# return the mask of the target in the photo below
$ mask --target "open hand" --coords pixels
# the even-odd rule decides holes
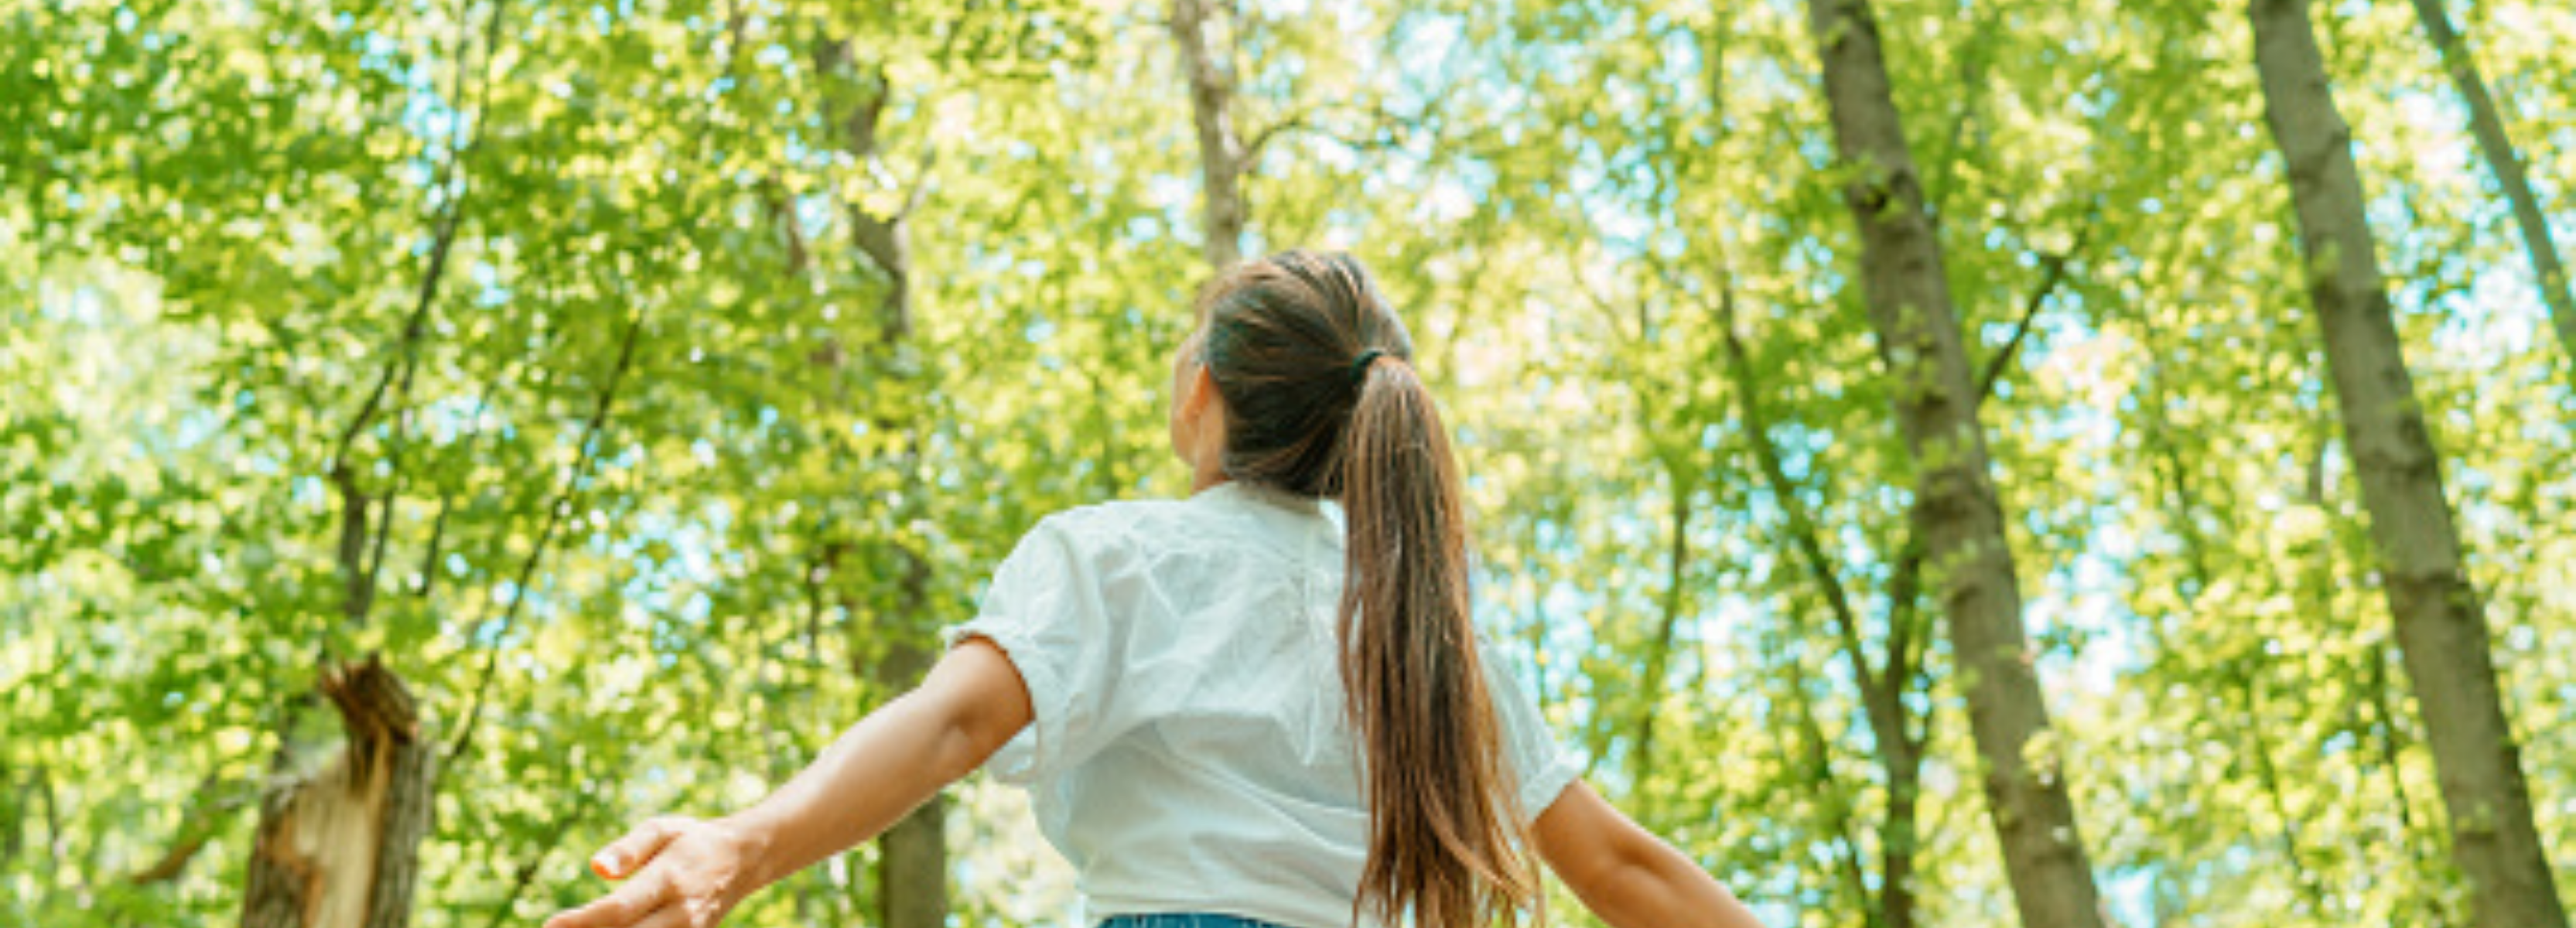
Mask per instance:
[[[751,835],[728,823],[672,816],[649,819],[592,858],[591,869],[603,878],[625,882],[605,897],[547,920],[545,928],[712,928],[760,883],[750,872],[760,847]]]

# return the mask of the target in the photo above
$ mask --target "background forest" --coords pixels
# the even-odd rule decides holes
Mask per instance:
[[[1165,445],[1163,392],[1193,290],[1217,266],[1286,246],[1349,248],[1373,266],[1413,329],[1472,476],[1483,618],[1602,792],[1694,855],[1776,926],[2564,926],[2576,879],[2576,316],[2563,266],[2576,215],[2576,8],[2558,0],[1571,0],[0,0],[0,924],[511,925],[587,898],[586,854],[646,814],[740,807],[921,671],[938,627],[968,618],[989,570],[1040,515],[1076,504],[1185,490]],[[1037,838],[1020,794],[974,777],[887,837],[755,897],[733,925],[1065,925],[1074,919],[1070,873]],[[372,810],[317,859],[283,827],[338,788]],[[317,909],[291,876],[318,859],[340,887]]]

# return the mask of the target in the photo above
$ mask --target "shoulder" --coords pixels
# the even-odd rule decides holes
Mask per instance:
[[[1086,567],[1099,568],[1153,560],[1157,553],[1193,535],[1184,525],[1191,521],[1186,500],[1145,499],[1102,502],[1062,510],[1042,517],[1019,543],[1022,553],[1037,549]]]
[[[1078,550],[1090,550],[1134,544],[1141,538],[1155,537],[1159,530],[1177,526],[1185,520],[1186,501],[1157,499],[1111,501],[1068,508],[1043,517],[1031,530],[1030,537],[1043,537],[1066,544]]]
[[[1177,521],[1188,504],[1187,500],[1159,499],[1134,499],[1109,501],[1078,506],[1058,511],[1044,517],[1037,523],[1037,530],[1079,534],[1096,534],[1123,530],[1139,524]]]

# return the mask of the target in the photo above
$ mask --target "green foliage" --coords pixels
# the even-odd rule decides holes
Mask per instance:
[[[53,925],[222,922],[236,917],[259,796],[283,747],[338,737],[310,692],[319,660],[378,652],[410,683],[447,760],[418,898],[422,926],[520,923],[589,892],[578,861],[638,815],[737,806],[787,776],[875,700],[885,644],[969,616],[987,570],[1041,514],[1098,499],[1182,492],[1162,435],[1168,363],[1199,276],[1196,138],[1159,4],[1074,0],[845,5],[796,0],[10,3],[0,12],[0,577],[0,922]],[[1907,609],[1938,610],[1903,581],[1914,472],[1887,414],[1895,396],[1853,281],[1857,257],[1806,27],[1796,3],[1251,3],[1226,18],[1256,251],[1306,243],[1355,249],[1410,318],[1472,474],[1486,615],[1599,785],[1783,925],[1870,925],[1894,795],[1856,666],[1883,666]],[[2070,784],[2120,924],[2460,924],[2465,909],[2313,331],[2278,159],[2265,142],[2241,17],[2200,0],[1879,4],[1895,86],[1975,359],[1998,372],[1983,410],[2055,724],[2047,765]],[[2438,435],[2548,845],[2575,899],[2576,717],[2576,411],[2519,249],[2436,62],[2402,3],[2318,9],[2429,421]],[[1920,924],[1987,924],[2011,909],[1946,642],[1932,641],[1900,700],[1928,736],[1915,837]],[[2562,228],[2576,173],[2576,15],[2550,2],[2499,2],[2460,19]],[[961,787],[955,910],[969,924],[1064,923],[1071,891],[1008,790]],[[736,916],[743,925],[858,923],[871,910],[866,849],[792,880]],[[859,243],[865,217],[903,213],[914,330],[889,350],[880,308],[896,281]],[[1799,539],[1814,538],[1857,623],[1846,637]],[[926,615],[900,610],[906,556],[929,565]],[[850,113],[875,109],[873,147],[851,145]],[[342,549],[352,499],[367,512],[353,561]]]

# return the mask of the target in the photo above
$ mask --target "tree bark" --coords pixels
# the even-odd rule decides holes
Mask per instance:
[[[2382,568],[2382,585],[2435,759],[2457,864],[2469,880],[2475,923],[2486,928],[2562,928],[2568,924],[2537,836],[2528,789],[2498,688],[2481,598],[2465,574],[2457,531],[2443,492],[2439,460],[2407,368],[2365,213],[2365,197],[2350,150],[2350,132],[2335,105],[2304,0],[2252,0],[2249,6],[2268,125],[2287,167],[2310,291],[2343,424]]]
[[[266,797],[251,861],[243,912],[244,928],[405,928],[417,875],[417,847],[429,830],[436,750],[421,734],[413,701],[397,676],[372,659],[326,672],[317,687],[339,708],[347,742],[315,772],[278,785]]]
[[[2571,386],[2576,386],[2576,295],[2571,295],[2571,283],[2552,238],[2548,223],[2529,182],[2527,172],[2472,54],[2451,23],[2442,0],[2412,0],[2428,36],[2468,110],[2470,127],[2478,148],[2507,199],[2531,260],[2536,282],[2566,356],[2566,368]]]
[[[1230,66],[1215,59],[1206,38],[1207,0],[1172,0],[1169,23],[1178,47],[1183,74],[1188,83],[1201,157],[1203,188],[1204,255],[1212,267],[1220,273],[1239,262],[1248,213],[1240,188],[1244,148],[1232,123]]]
[[[1883,362],[1898,385],[1895,418],[1919,469],[1913,518],[1965,685],[1973,739],[1983,763],[1985,793],[2025,928],[2101,928],[2098,893],[2060,765],[2027,750],[2050,726],[2021,615],[2021,597],[1977,410],[1976,384],[1959,329],[1940,249],[1891,93],[1876,23],[1866,0],[1809,0],[1810,26],[1818,45],[1839,157],[1852,175],[1844,194],[1861,233],[1864,287]]]

